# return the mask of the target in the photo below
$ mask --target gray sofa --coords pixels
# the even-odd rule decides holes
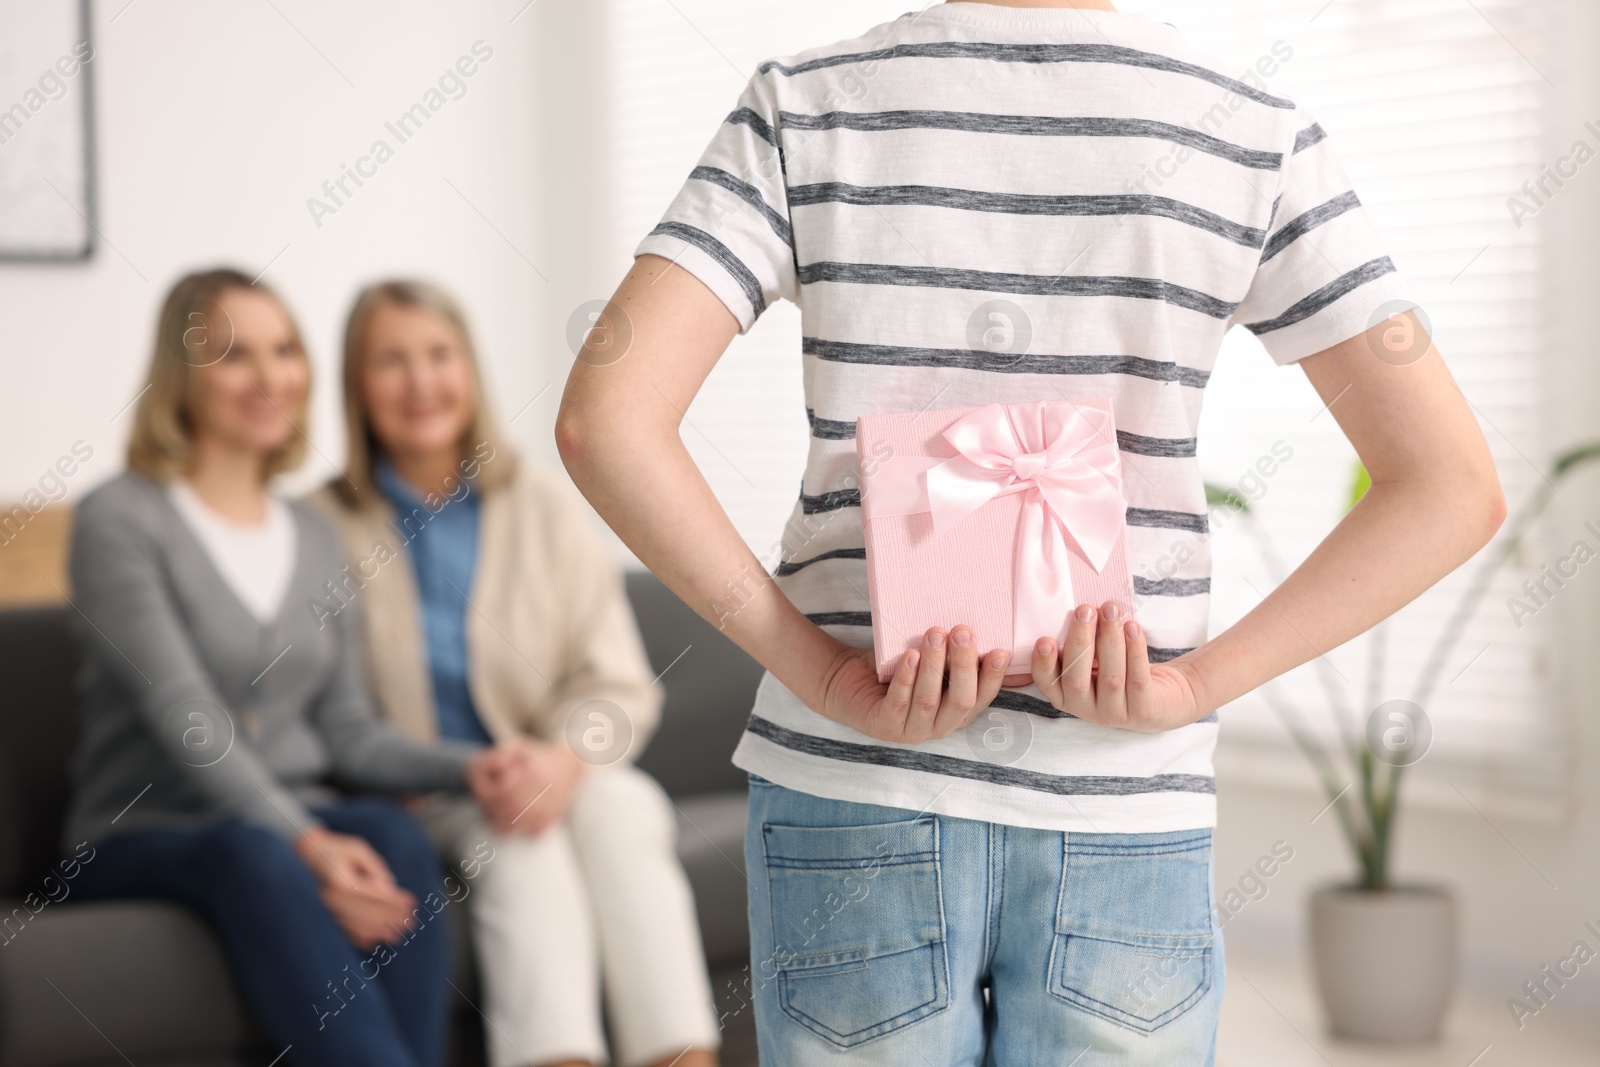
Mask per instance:
[[[191,913],[148,902],[77,904],[70,897],[71,882],[51,875],[59,860],[58,840],[74,737],[71,691],[75,611],[56,607],[0,611],[0,1067],[109,1067],[129,1063],[149,1067],[264,1067],[274,1056],[241,1007],[226,963],[209,929]],[[679,811],[680,852],[694,889],[713,983],[725,1001],[725,1064],[747,1060],[751,1026],[740,995],[748,945],[742,848],[745,808],[745,777],[728,761],[752,703],[761,669],[647,573],[631,573],[628,589],[650,657],[668,694],[660,731],[638,762],[662,783]],[[452,1025],[452,1067],[482,1063],[482,1024],[475,1007],[477,985],[462,913],[451,908],[456,945],[455,984],[461,991]]]

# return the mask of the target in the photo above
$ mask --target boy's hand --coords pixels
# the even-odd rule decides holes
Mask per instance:
[[[1153,666],[1149,663],[1145,636],[1139,624],[1122,618],[1120,609],[1110,601],[1097,612],[1090,604],[1077,607],[1063,647],[1057,649],[1055,641],[1045,637],[1036,644],[1032,661],[1033,681],[1054,707],[1083,720],[1143,732],[1159,732],[1191,724],[1206,714],[1197,696],[1190,668],[1180,660]]]
[[[968,725],[994,698],[1001,687],[1010,653],[997,649],[980,658],[968,627],[958,626],[948,632],[935,628],[925,633],[921,648],[905,652],[889,685],[879,683],[872,649],[842,648],[823,685],[823,715],[876,739],[912,744],[946,736]],[[944,677],[948,660],[949,678]]]

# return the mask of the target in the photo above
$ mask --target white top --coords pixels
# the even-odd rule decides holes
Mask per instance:
[[[222,515],[207,505],[186,481],[177,478],[169,485],[169,494],[177,510],[238,599],[263,626],[277,620],[293,571],[297,555],[297,530],[288,505],[275,496],[268,495],[265,520],[254,524],[237,522]]]
[[[858,415],[1109,395],[1121,452],[1136,610],[1156,661],[1174,658],[1206,640],[1210,581],[1207,507],[1195,448],[1201,401],[1225,332],[1242,324],[1284,365],[1361,333],[1388,315],[1413,306],[1321,128],[1301,108],[1271,91],[1271,70],[1237,71],[1189,48],[1174,27],[1127,13],[943,3],[901,17],[858,38],[762,64],[662,220],[636,251],[667,257],[705,282],[747,329],[771,302],[788,298],[801,308],[803,376],[811,439],[800,495],[785,528],[777,584],[805,614],[851,646],[870,645],[870,614],[854,433]],[[1008,691],[963,734],[915,746],[882,743],[818,716],[769,674],[734,762],[770,780],[814,795],[1064,831],[1155,832],[1214,824],[1216,715],[1175,731],[1143,735],[1060,716],[1034,687]]]

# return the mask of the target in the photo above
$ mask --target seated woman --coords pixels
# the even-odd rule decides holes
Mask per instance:
[[[431,797],[422,818],[445,854],[462,857],[492,829],[496,856],[476,882],[470,912],[483,975],[490,1064],[600,1063],[608,1059],[601,1022],[602,991],[619,1067],[656,1063],[692,1067],[714,1063],[718,1032],[690,889],[676,855],[674,813],[658,785],[627,761],[643,747],[659,713],[659,697],[616,570],[567,487],[515,458],[494,429],[464,316],[450,296],[422,282],[389,282],[361,292],[346,323],[344,373],[348,468],[316,497],[340,529],[365,610],[365,644],[378,702],[390,721],[421,740],[514,744],[531,779],[524,810],[490,808],[490,820],[456,797]]]
[[[460,743],[421,745],[376,718],[365,682],[355,604],[328,609],[327,583],[341,580],[345,560],[336,534],[319,514],[271,495],[270,479],[300,462],[311,370],[297,330],[277,296],[238,271],[212,270],[180,279],[162,309],[146,388],[139,400],[124,473],[87,496],[77,510],[70,566],[76,606],[82,616],[81,728],[67,842],[94,844],[74,899],[162,899],[193,910],[216,930],[248,1009],[289,1064],[337,1067],[430,1067],[441,1062],[447,1013],[448,935],[443,909],[467,887],[444,874],[419,825],[399,806],[376,798],[348,799],[334,787],[384,792],[462,791],[472,777],[492,806],[517,777],[500,752]]]

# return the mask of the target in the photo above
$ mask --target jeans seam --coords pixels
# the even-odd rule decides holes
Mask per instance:
[[[1047,994],[1056,996],[1053,986],[1053,980],[1057,969],[1058,957],[1064,939],[1060,932],[1065,901],[1065,894],[1070,858],[1070,835],[1064,832],[1061,835],[1061,844],[1060,855],[1061,869],[1058,885],[1057,899],[1051,925],[1051,948],[1048,955],[1044,983]]]
[[[950,986],[949,934],[943,889],[943,866],[942,862],[943,826],[941,818],[935,816],[933,822],[935,891],[939,912],[939,940],[938,951],[943,956],[946,979],[945,1008],[936,1010],[947,1010],[954,998]],[[938,997],[938,973],[930,955],[935,1001]]]
[[[938,994],[935,981],[934,996],[930,999],[905,1010],[891,1018],[880,1021],[847,1034],[838,1033],[821,1021],[790,1005],[785,997],[781,1002],[782,1009],[793,1017],[806,1020],[814,1025],[818,1033],[825,1036],[831,1034],[847,1041],[866,1031],[877,1030],[881,1032],[854,1043],[859,1044],[902,1028],[901,1020],[914,1013],[921,1012],[930,1005],[937,1002]],[[793,980],[793,976],[780,971],[780,991],[784,979]],[[852,978],[851,980],[858,990],[871,999],[857,980]],[[859,971],[847,971],[839,974],[825,977],[841,977],[859,973]],[[929,948],[933,946],[920,946],[906,951],[918,951],[922,948]],[[925,1018],[933,1012],[925,1012],[921,1017]],[[930,952],[930,968],[933,956]]]
[[[1155,1021],[1170,1016],[1169,1023],[1185,1013],[1210,992],[1213,982],[1213,964],[1212,955],[1209,951],[1204,955],[1205,967],[1204,978],[1200,985],[1182,1001],[1151,1019],[1142,1018],[1076,989],[1063,985],[1064,993],[1058,993],[1053,989],[1049,990],[1051,995],[1069,1003],[1077,1003],[1098,1015],[1122,1026],[1143,1033],[1152,1033],[1167,1024]],[[1125,1019],[1137,1019],[1151,1024],[1150,1029],[1143,1029],[1125,1021]],[[1057,941],[1069,940],[1071,935],[1063,935]]]
[[[1194,842],[1176,842],[1148,845],[1111,846],[1102,844],[1084,843],[1079,846],[1079,854],[1086,856],[1100,855],[1109,856],[1154,856],[1177,855],[1208,850],[1211,842],[1201,841]]]
[[[991,884],[998,883],[992,899],[993,903],[989,922],[986,928],[986,938],[987,942],[983,970],[986,975],[992,967],[1002,934],[1006,889],[1006,852],[1008,847],[1007,828],[1004,824],[991,824],[991,842],[990,875]],[[996,833],[999,839],[998,850],[994,849],[992,843]]]

